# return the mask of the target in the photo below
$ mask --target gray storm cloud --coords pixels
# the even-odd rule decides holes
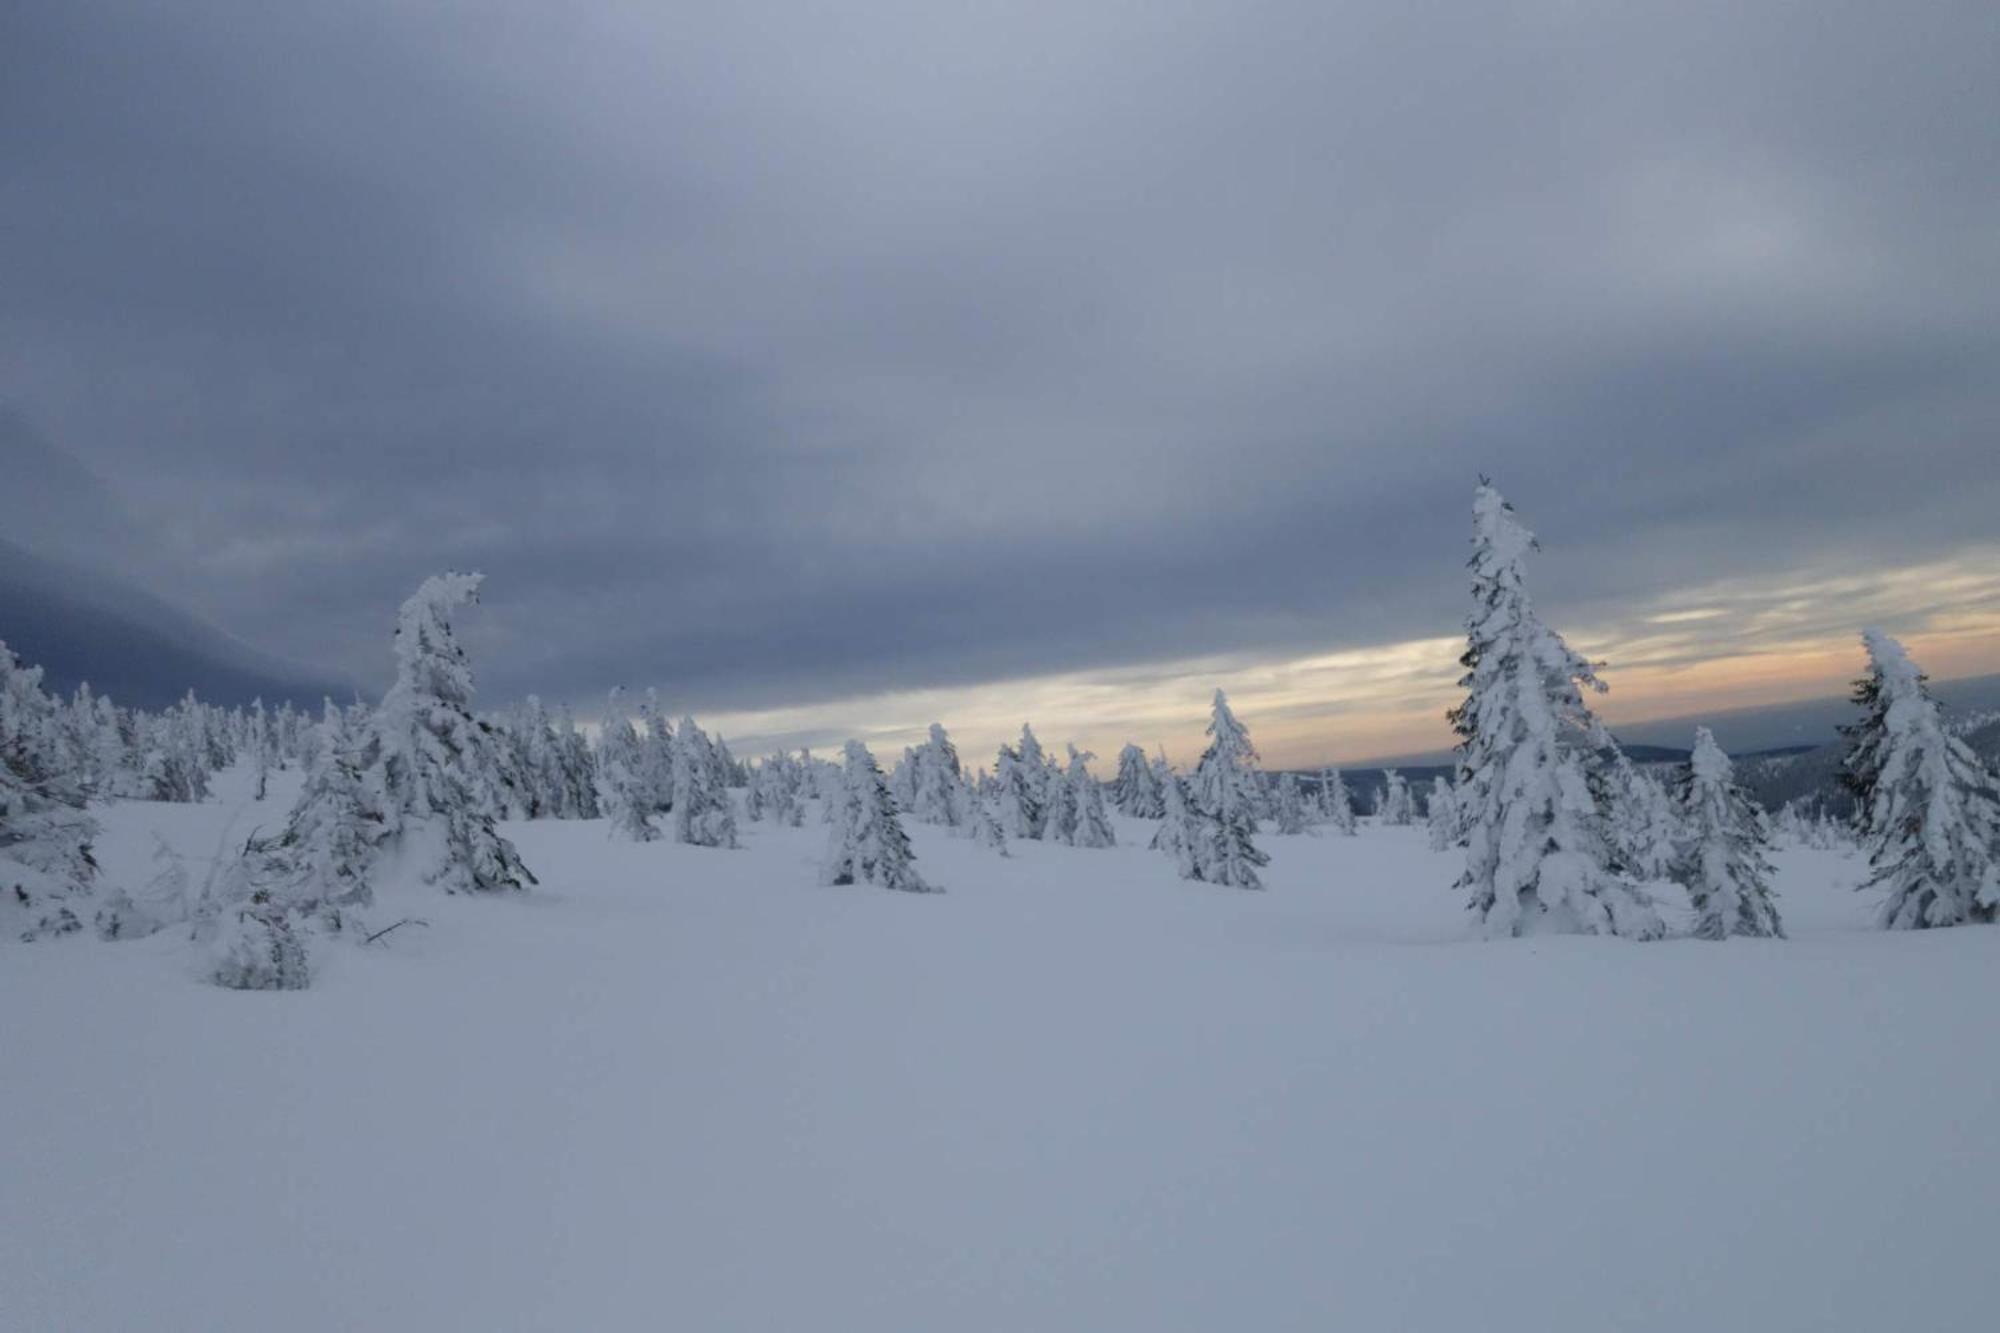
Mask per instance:
[[[0,393],[112,482],[147,526],[106,544],[258,645],[370,680],[394,601],[433,568],[480,567],[490,575],[481,635],[489,693],[577,694],[655,680],[698,707],[729,708],[1233,651],[1299,652],[1451,633],[1462,610],[1458,564],[1471,479],[1489,471],[1559,543],[1545,593],[1581,616],[1693,583],[1868,551],[1910,562],[1991,537],[2000,487],[2000,90],[1990,5],[1089,4],[979,6],[78,5],[32,0],[0,17]]]

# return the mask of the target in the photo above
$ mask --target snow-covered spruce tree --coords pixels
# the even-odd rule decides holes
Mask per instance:
[[[1351,795],[1340,770],[1336,768],[1322,770],[1319,794],[1322,820],[1344,836],[1356,836],[1358,822]]]
[[[1607,738],[1583,701],[1579,684],[1602,690],[1591,666],[1538,618],[1524,585],[1524,566],[1535,540],[1497,491],[1483,481],[1475,494],[1471,568],[1475,608],[1468,618],[1468,647],[1461,659],[1467,698],[1449,714],[1459,738],[1457,788],[1466,829],[1467,866],[1458,883],[1490,935],[1524,935],[1547,931],[1653,938],[1664,932],[1661,920],[1641,886],[1618,871],[1587,775],[1592,754]]]
[[[770,818],[776,826],[795,828],[803,825],[805,786],[810,776],[786,754],[776,752],[759,770],[767,775],[767,799]]]
[[[28,938],[73,932],[82,926],[76,908],[93,887],[96,865],[90,848],[97,826],[85,809],[85,791],[75,771],[63,769],[57,703],[41,689],[41,668],[24,667],[4,642],[0,642],[0,918]]]
[[[361,766],[371,805],[382,813],[384,839],[398,842],[420,834],[434,843],[423,878],[452,892],[489,892],[521,889],[535,882],[512,844],[494,828],[503,797],[491,749],[493,734],[472,715],[473,679],[468,659],[452,633],[450,617],[454,607],[476,602],[483,575],[453,572],[428,578],[402,606],[395,635],[396,678],[374,715]]]
[[[1291,836],[1306,833],[1308,825],[1306,802],[1297,777],[1294,773],[1286,772],[1279,777],[1274,802],[1274,816],[1277,834]]]
[[[1448,776],[1440,776],[1434,779],[1426,806],[1426,821],[1430,848],[1434,851],[1444,851],[1456,844],[1460,835],[1459,815],[1455,791]]]
[[[351,913],[373,903],[373,891],[369,876],[375,849],[384,836],[385,820],[373,802],[363,774],[363,742],[342,710],[328,699],[325,703],[319,743],[302,789],[279,836],[267,843],[252,843],[245,856],[264,858],[265,865],[251,873],[254,890],[263,892],[272,910],[288,911],[337,931],[347,924]]]
[[[1190,795],[1202,837],[1195,850],[1198,878],[1207,882],[1249,889],[1262,888],[1257,871],[1270,857],[1255,845],[1257,792],[1256,755],[1247,731],[1231,712],[1224,691],[1215,690],[1211,722],[1206,732],[1211,739],[1193,774]]]
[[[1076,792],[1061,774],[1045,774],[1042,785],[1044,809],[1041,837],[1044,841],[1066,844],[1072,842],[1075,834],[1077,815]]]
[[[967,829],[974,843],[1007,857],[1006,844],[1007,840],[990,802],[973,793],[969,804]]]
[[[147,744],[142,762],[142,780],[149,800],[173,803],[198,803],[208,799],[210,770],[207,760],[209,749],[200,706],[191,691],[179,704],[146,721]]]
[[[901,812],[908,813],[915,811],[917,754],[913,747],[905,747],[902,758],[893,768],[887,779],[891,795]]]
[[[674,842],[715,848],[734,848],[738,845],[733,803],[726,782],[726,771],[718,763],[710,740],[690,716],[684,717],[674,738],[673,757],[672,823]]]
[[[1964,742],[1946,729],[1921,673],[1898,642],[1876,628],[1863,634],[1871,671],[1857,686],[1856,697],[1867,711],[1863,721],[1850,729],[1845,768],[1850,786],[1861,800],[1859,823],[1870,851],[1871,876],[1861,888],[1884,892],[1877,920],[1888,929],[1917,929],[1990,922],[2000,918],[2000,782]]]
[[[242,990],[305,990],[311,982],[307,948],[285,907],[273,899],[270,891],[259,889],[247,899],[224,908],[218,915],[209,943],[210,961],[209,979],[218,986]]]
[[[1024,724],[1021,744],[1018,748],[1002,745],[997,753],[996,772],[999,787],[996,812],[1004,833],[1012,839],[1039,839],[1042,835],[1046,819],[1042,750],[1030,728]]]
[[[644,743],[634,731],[621,703],[621,690],[612,689],[600,727],[596,761],[598,806],[609,822],[611,834],[642,843],[660,837],[653,820],[656,805],[654,780]]]
[[[1178,873],[1182,879],[1197,880],[1202,879],[1200,853],[1208,840],[1202,819],[1189,798],[1186,787],[1179,777],[1169,772],[1163,784],[1163,817],[1150,842],[1151,849],[1162,852],[1174,861]]]
[[[591,749],[567,705],[559,705],[551,720],[552,763],[556,797],[555,817],[563,819],[595,820],[601,814],[596,792],[596,777]]]
[[[890,889],[914,892],[936,892],[915,870],[913,853],[885,779],[871,753],[858,739],[846,743],[844,780],[835,800],[836,812],[820,880],[829,886],[866,882]]]
[[[1112,804],[1120,813],[1132,818],[1157,819],[1164,814],[1164,798],[1162,786],[1157,774],[1141,749],[1135,744],[1128,743],[1120,750],[1116,777],[1113,784]]]
[[[1069,762],[1064,784],[1068,790],[1067,806],[1071,813],[1067,842],[1073,847],[1099,849],[1116,846],[1116,835],[1110,821],[1102,787],[1087,769],[1087,761],[1095,756],[1070,745]]]
[[[962,796],[964,777],[960,758],[944,727],[937,722],[930,725],[928,743],[912,752],[914,784],[910,812],[919,822],[956,827],[964,822],[968,811]]]
[[[1413,799],[1407,782],[1398,770],[1391,768],[1384,771],[1384,786],[1377,799],[1376,814],[1379,823],[1389,826],[1407,826],[1414,821]]]
[[[640,783],[641,796],[651,813],[664,813],[672,809],[677,757],[678,738],[659,705],[657,690],[649,686],[639,710],[634,766]]]
[[[1730,936],[1780,937],[1784,934],[1769,884],[1772,868],[1766,856],[1770,838],[1768,820],[1747,792],[1735,782],[1732,763],[1705,727],[1698,728],[1690,765],[1677,790],[1680,837],[1668,867],[1672,878],[1687,889],[1695,914],[1694,937],[1719,941]]]
[[[1614,867],[1643,882],[1666,878],[1681,835],[1674,806],[1662,785],[1631,762],[1614,741],[1596,750],[1590,774],[1593,796],[1606,819]]]

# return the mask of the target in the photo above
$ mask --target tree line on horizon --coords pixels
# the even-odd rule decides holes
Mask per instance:
[[[633,709],[613,690],[593,744],[566,708],[545,709],[536,697],[495,715],[475,714],[472,666],[451,629],[454,611],[478,600],[481,575],[452,573],[429,577],[401,607],[393,640],[396,680],[377,705],[326,703],[316,724],[289,707],[222,710],[189,697],[158,714],[120,708],[84,687],[60,701],[0,643],[0,890],[25,939],[94,930],[114,940],[185,926],[208,947],[213,981],[248,990],[307,985],[312,937],[379,938],[367,920],[378,881],[408,873],[449,893],[522,892],[537,881],[497,824],[506,819],[603,819],[612,836],[723,849],[739,846],[741,820],[798,828],[812,807],[829,830],[821,881],[927,893],[903,820],[944,827],[1000,854],[1023,839],[1100,850],[1119,840],[1111,812],[1155,824],[1148,841],[1185,880],[1261,889],[1262,833],[1356,832],[1357,810],[1340,772],[1267,774],[1222,689],[1214,691],[1206,750],[1186,773],[1128,743],[1104,783],[1073,744],[1059,760],[1025,724],[1018,742],[1000,745],[992,769],[969,770],[941,723],[885,773],[864,743],[848,741],[837,764],[800,750],[745,764],[687,715],[672,724],[652,691]],[[1687,892],[1697,938],[1784,934],[1770,885],[1773,826],[1705,728],[1668,783],[1627,756],[1586,703],[1604,682],[1533,609],[1525,574],[1536,538],[1484,480],[1475,492],[1463,701],[1448,714],[1459,741],[1454,772],[1421,796],[1394,770],[1387,770],[1373,813],[1386,826],[1426,822],[1432,848],[1465,853],[1456,887],[1488,936],[1576,933],[1654,940],[1668,933],[1655,886],[1671,880]],[[2000,914],[2000,777],[1947,726],[1922,674],[1894,638],[1871,628],[1841,770],[1854,812],[1847,831],[1867,847],[1881,926],[1907,930],[1994,921]],[[157,879],[140,889],[99,885],[90,805],[110,800],[202,801],[215,771],[247,763],[260,801],[274,769],[302,769],[300,792],[275,833],[253,836],[198,887],[168,848]],[[1827,822],[1787,808],[1779,817],[1800,836],[1831,836]]]

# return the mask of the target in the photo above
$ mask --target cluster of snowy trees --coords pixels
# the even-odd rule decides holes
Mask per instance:
[[[821,880],[927,893],[903,820],[938,826],[1004,855],[1013,840],[1100,850],[1118,842],[1112,814],[1157,823],[1150,840],[1185,880],[1260,889],[1261,833],[1356,832],[1355,802],[1340,770],[1269,776],[1222,690],[1214,692],[1207,747],[1190,773],[1127,743],[1107,784],[1074,744],[1058,759],[1026,724],[989,770],[969,771],[942,724],[885,774],[865,744],[849,741],[838,764],[802,751],[744,764],[689,716],[671,723],[652,691],[632,707],[614,690],[592,743],[568,711],[533,698],[493,716],[475,714],[472,668],[453,634],[452,615],[478,598],[479,574],[430,577],[401,607],[394,636],[395,682],[377,706],[325,704],[317,723],[288,706],[218,709],[190,697],[155,715],[122,708],[82,686],[66,701],[42,689],[40,673],[0,646],[0,923],[27,939],[94,929],[110,940],[184,927],[208,947],[214,981],[243,989],[307,985],[316,938],[375,939],[401,925],[370,922],[383,882],[413,878],[455,894],[518,893],[536,880],[498,824],[505,819],[604,819],[613,836],[734,849],[744,821],[799,828],[815,805],[828,837]],[[1767,817],[1707,730],[1698,730],[1691,760],[1665,780],[1625,755],[1586,702],[1604,683],[1534,610],[1524,575],[1536,539],[1501,496],[1484,482],[1475,495],[1463,702],[1449,714],[1460,741],[1455,769],[1420,797],[1400,772],[1387,771],[1373,812],[1384,826],[1424,821],[1432,848],[1464,850],[1459,886],[1489,935],[1577,932],[1651,939],[1667,933],[1658,892],[1669,881],[1685,889],[1695,937],[1782,936],[1768,856],[1775,825],[1806,845],[1862,844],[1885,928],[1937,927],[2000,920],[2000,779],[1947,723],[1903,646],[1871,629],[1842,773],[1856,809],[1850,826],[1796,805]],[[94,800],[202,801],[215,772],[246,764],[262,801],[277,770],[302,770],[297,799],[273,833],[253,836],[198,886],[168,848],[148,885],[107,890],[96,881]]]
[[[635,722],[622,710],[620,691],[613,691],[601,726],[597,756],[602,809],[610,817],[614,831],[637,841],[651,841],[661,835],[656,820],[664,818],[676,843],[732,849],[738,845],[738,828],[730,788],[749,785],[749,775],[720,738],[711,739],[690,716],[684,716],[677,727],[669,723],[650,690]]]
[[[1701,938],[1783,935],[1769,884],[1772,822],[1737,782],[1730,761],[1706,730],[1698,730],[1691,760],[1669,791],[1626,757],[1589,709],[1583,692],[1604,690],[1595,670],[1538,617],[1526,592],[1524,570],[1536,540],[1493,487],[1483,483],[1475,495],[1472,570],[1475,603],[1464,656],[1466,699],[1450,716],[1461,739],[1455,783],[1432,796],[1433,844],[1465,847],[1467,862],[1459,883],[1490,934],[1578,931],[1654,939],[1666,931],[1649,886],[1668,879],[1684,886],[1694,910],[1693,934]],[[1870,667],[1855,689],[1863,718],[1846,729],[1845,781],[1856,799],[1855,833],[1869,850],[1872,873],[1862,889],[1881,893],[1880,923],[1898,929],[1993,921],[2000,912],[2000,779],[1946,724],[1902,645],[1878,630],[1862,635]],[[1832,842],[1824,820],[1793,809],[1783,819],[1802,840]]]
[[[1537,614],[1525,587],[1526,556],[1536,548],[1535,538],[1496,490],[1483,482],[1475,494],[1472,569],[1473,606],[1464,656],[1466,698],[1450,715],[1461,742],[1449,800],[1430,827],[1434,844],[1464,846],[1467,860],[1459,884],[1489,934],[1594,933],[1650,939],[1666,933],[1651,885],[1669,873],[1683,880],[1697,906],[1696,935],[1781,933],[1760,850],[1769,837],[1762,813],[1730,778],[1727,759],[1709,743],[1683,796],[1687,819],[1675,821],[1665,793],[1627,758],[1586,704],[1584,691],[1603,692],[1593,664],[1577,654]],[[1742,854],[1718,855],[1722,845],[1750,849]]]

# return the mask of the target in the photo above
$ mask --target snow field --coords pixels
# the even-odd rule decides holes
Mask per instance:
[[[1989,1249],[2000,1228],[2000,1068],[1992,1035],[2000,930],[1874,931],[1857,858],[1799,849],[1775,858],[1789,941],[1480,940],[1450,885],[1460,860],[1428,851],[1422,827],[1260,840],[1272,857],[1262,894],[1181,881],[1128,819],[1111,851],[1013,843],[1005,859],[929,826],[909,825],[932,896],[815,883],[826,834],[813,813],[798,831],[745,822],[741,852],[609,840],[603,822],[508,824],[540,889],[477,901],[391,885],[372,918],[425,917],[370,948],[319,941],[312,991],[240,994],[197,983],[192,948],[176,931],[130,943],[0,943],[0,1125],[0,1325],[8,1329],[863,1329],[867,1330],[1568,1329],[1987,1329],[1994,1325]],[[191,863],[282,819],[292,788],[250,807],[233,772],[204,806],[121,803],[101,812],[106,883],[144,881],[156,829]]]

